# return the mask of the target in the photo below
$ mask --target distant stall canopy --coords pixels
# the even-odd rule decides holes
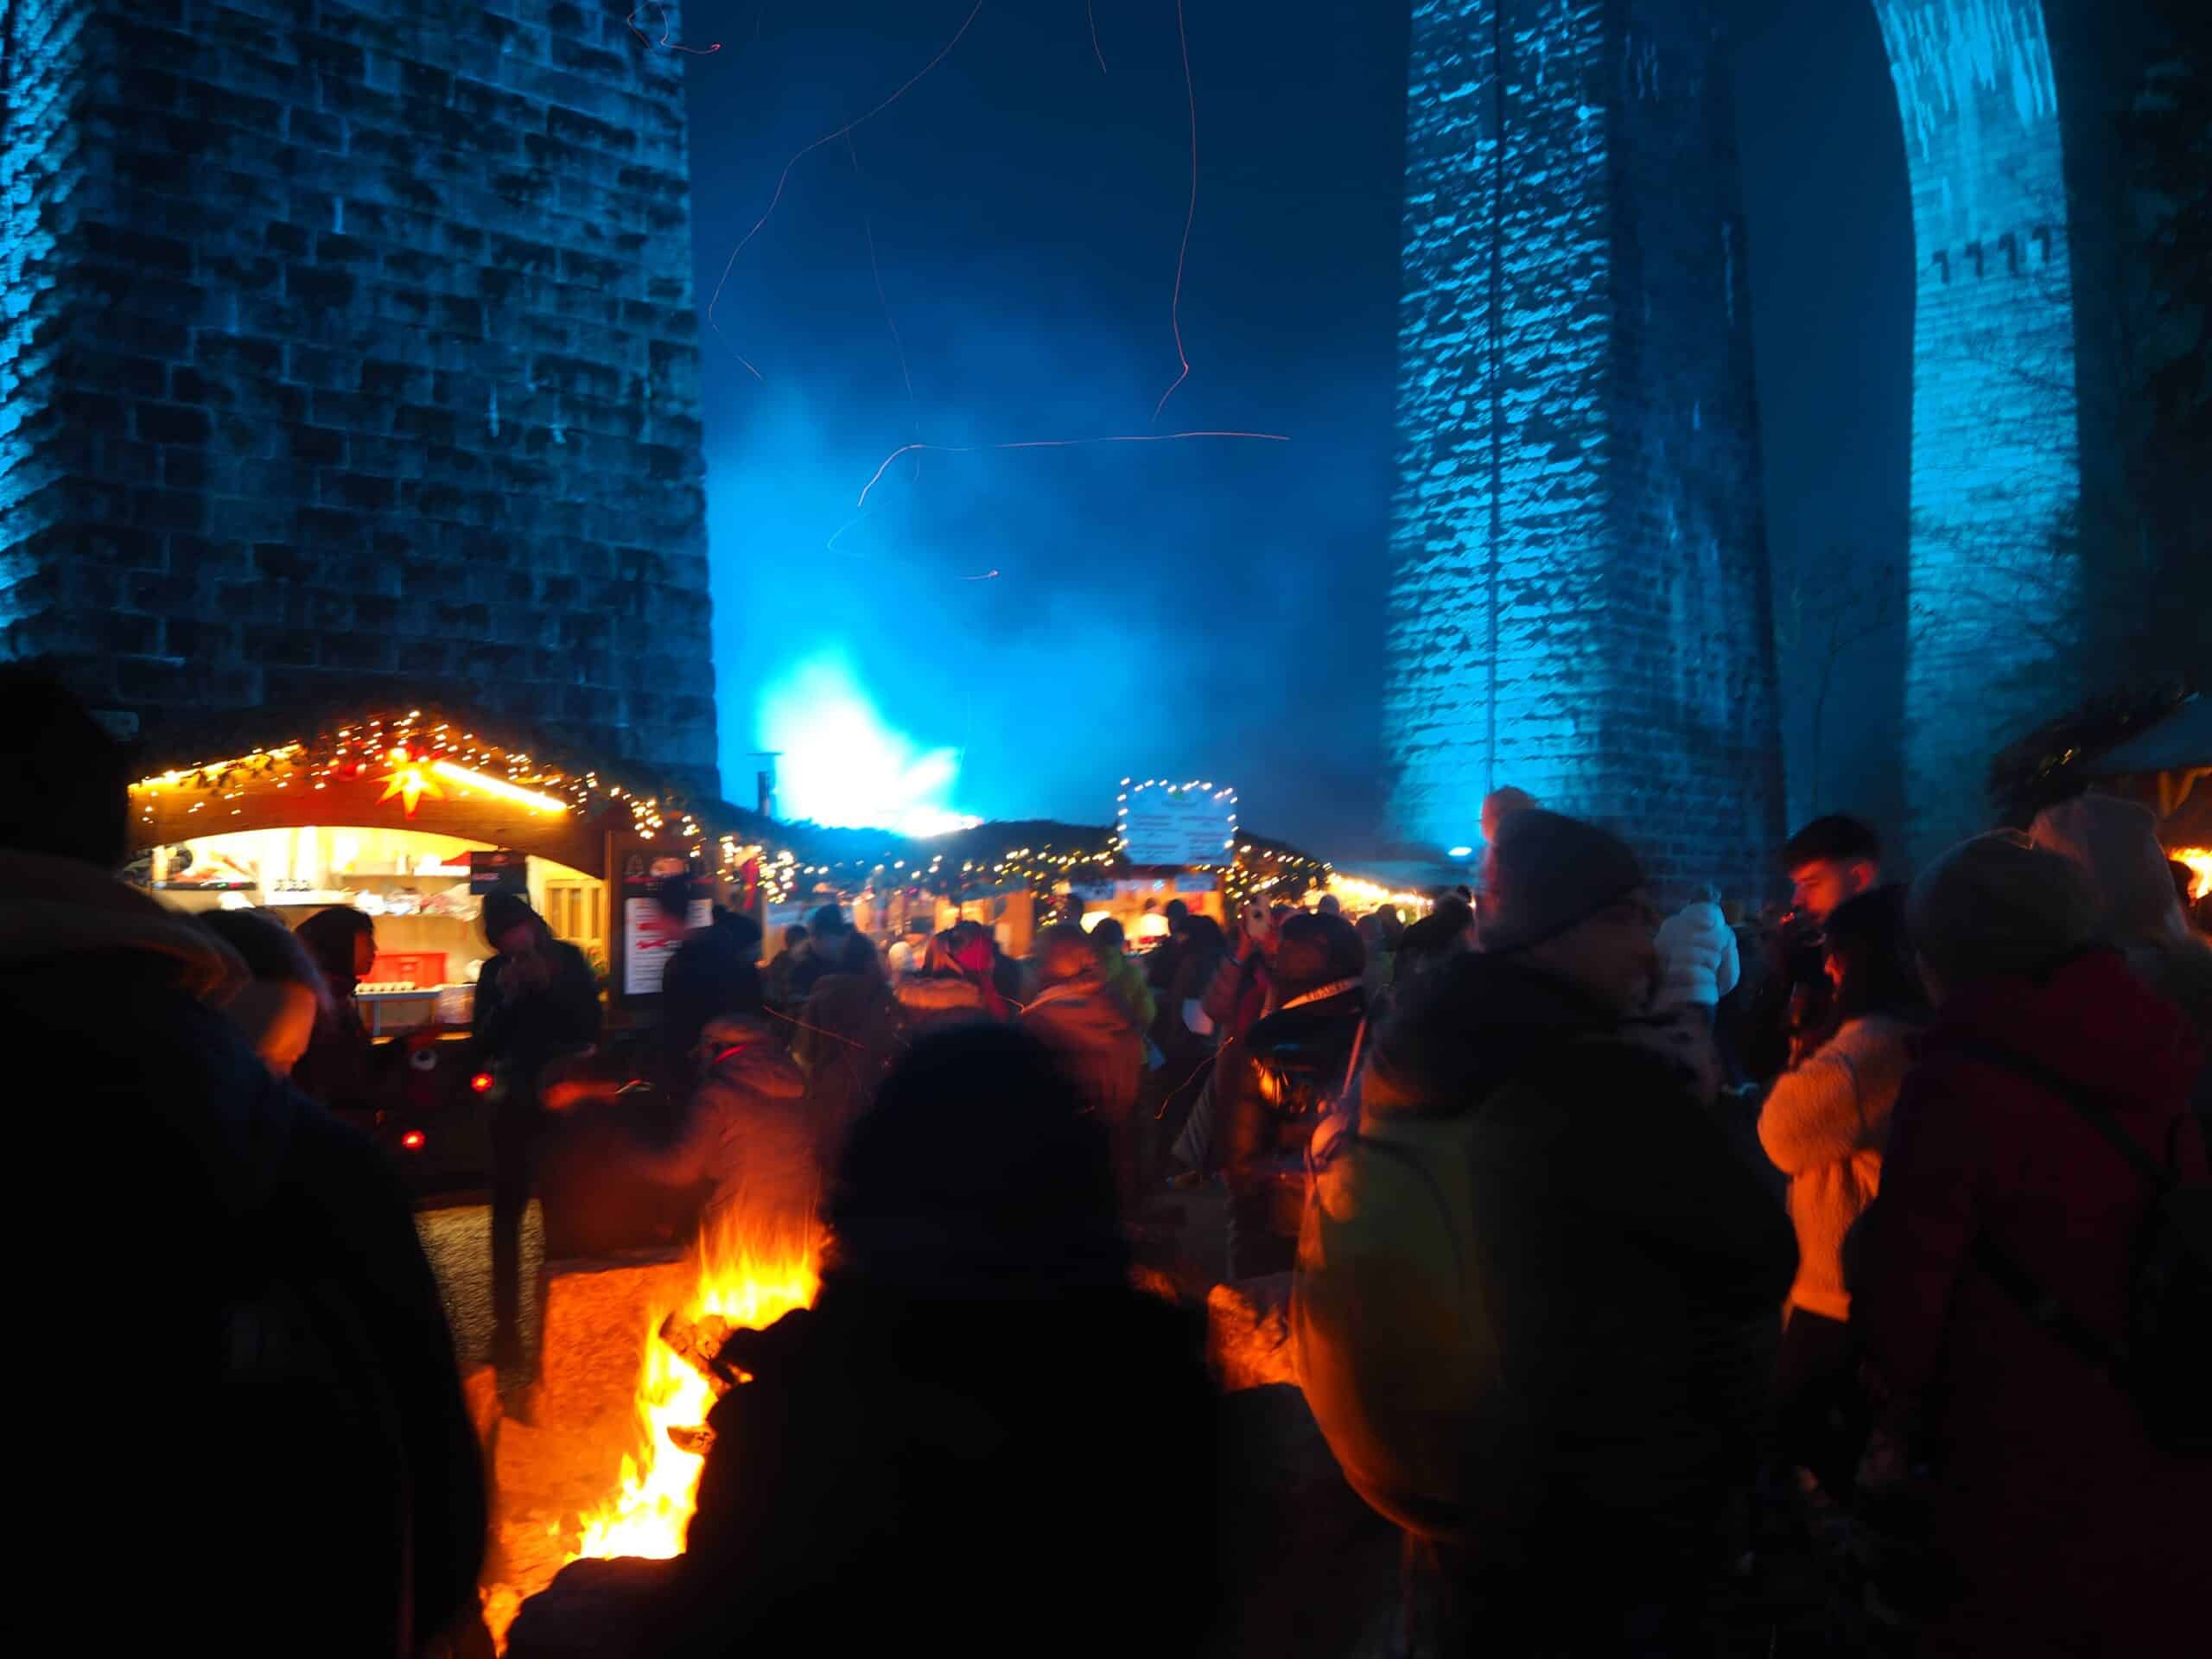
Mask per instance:
[[[733,879],[751,865],[766,900],[849,899],[899,887],[953,897],[1020,890],[1039,892],[1129,873],[1116,828],[1032,820],[995,822],[925,840],[880,831],[780,823],[725,801],[691,798],[672,782],[630,766],[613,773],[512,722],[427,705],[395,709],[327,709],[277,722],[265,709],[209,724],[140,755],[144,774],[130,789],[133,845],[139,850],[237,830],[323,824],[416,828],[553,859],[581,869],[601,867],[606,832],[622,830],[685,852],[702,868]],[[1212,868],[1232,903],[1250,893],[1292,899],[1335,880],[1334,867],[1284,842],[1240,832]]]

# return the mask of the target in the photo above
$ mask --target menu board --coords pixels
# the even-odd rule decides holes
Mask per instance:
[[[709,925],[713,912],[711,888],[693,876],[685,916],[671,916],[662,903],[662,887],[671,878],[691,875],[690,862],[683,856],[635,850],[623,855],[620,874],[620,990],[625,997],[658,996],[662,988],[668,963],[691,928]]]
[[[1131,864],[1141,866],[1220,865],[1229,861],[1235,832],[1234,797],[1227,791],[1210,791],[1199,788],[1179,789],[1160,785],[1133,791],[1121,810],[1120,823],[1124,855]]]

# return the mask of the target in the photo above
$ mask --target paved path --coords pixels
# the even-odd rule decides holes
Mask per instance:
[[[489,1205],[474,1204],[423,1210],[415,1215],[416,1230],[436,1279],[463,1370],[486,1363],[492,1348],[493,1327]],[[533,1201],[525,1214],[522,1230],[523,1277],[527,1294],[524,1312],[524,1337],[526,1348],[534,1354],[541,1310],[534,1293],[543,1257],[542,1220],[538,1205]]]

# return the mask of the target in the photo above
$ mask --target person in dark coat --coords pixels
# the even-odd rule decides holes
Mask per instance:
[[[810,937],[805,925],[796,924],[785,927],[781,948],[769,963],[766,975],[766,992],[770,1007],[793,1014],[804,1001],[805,988],[801,983],[801,969],[811,954]]]
[[[1932,1548],[1952,1578],[1925,1630],[1924,1650],[1939,1655],[2177,1655],[2203,1649],[2206,1525],[2212,1512],[2212,1460],[2162,1451],[2121,1382],[2031,1312],[2049,1297],[2108,1350],[2122,1341],[2136,1242],[2152,1197],[2145,1179],[2067,1099],[2093,1095],[2145,1153],[2189,1184],[2206,1179],[2205,1147],[2186,1103],[2199,1052],[2183,1017],[2145,987],[2118,951],[2097,944],[2098,898],[2077,863],[1999,834],[1965,842],[1937,860],[1912,884],[1906,916],[1936,1011],[1897,1103],[1878,1202],[1868,1217],[1851,1313],[1889,1399],[1867,1474],[1893,1485],[1908,1456],[1933,1460]]]
[[[588,963],[578,948],[556,938],[524,898],[512,893],[493,893],[484,900],[480,925],[497,953],[480,969],[474,1000],[474,1036],[477,1057],[499,1079],[492,1114],[494,1358],[504,1372],[514,1374],[524,1362],[520,1332],[520,1226],[531,1195],[532,1162],[544,1121],[539,1088],[548,1065],[594,1046],[600,1033],[601,1013],[596,982]]]
[[[1792,885],[1791,908],[1768,941],[1769,958],[1752,976],[1759,985],[1757,1001],[1747,1013],[1744,1066],[1758,1082],[1767,1082],[1824,1041],[1834,1024],[1821,932],[1828,915],[1844,901],[1882,886],[1880,841],[1872,828],[1853,817],[1836,813],[1812,820],[1788,840],[1781,854],[1780,866]]]
[[[1144,1039],[1136,1019],[1106,980],[1092,943],[1078,925],[1058,922],[1039,934],[1036,958],[1042,984],[1017,1021],[1045,1044],[1074,1082],[1084,1102],[1108,1134],[1118,1191],[1127,1213],[1136,1204],[1135,1109],[1144,1071]]]
[[[24,1046],[15,1081],[53,1109],[22,1111],[11,1125],[11,1152],[23,1173],[16,1224],[67,1255],[68,1271],[25,1272],[15,1291],[24,1340],[61,1341],[71,1357],[41,1389],[67,1393],[61,1433],[26,1414],[17,1473],[41,1500],[18,1571],[56,1584],[82,1572],[86,1541],[116,1538],[124,1515],[175,1511],[157,1545],[130,1552],[128,1607],[84,1615],[147,1632],[136,1643],[187,1652],[413,1655],[477,1618],[475,1586],[486,1536],[483,1473],[436,1286],[413,1228],[408,1198],[375,1146],[276,1075],[225,1015],[248,969],[213,932],[113,877],[127,850],[124,757],[72,696],[35,668],[0,666],[0,721],[12,736],[0,753],[0,1015]],[[33,1071],[41,1056],[66,1073],[66,1095]],[[127,1353],[99,1331],[128,1326]]]
[[[1382,1033],[1362,1085],[1362,1115],[1473,1115],[1469,1291],[1497,1353],[1496,1392],[1469,1411],[1470,1467],[1454,1514],[1413,1555],[1440,1604],[1441,1626],[1497,1653],[1586,1654],[1693,1651],[1692,1625],[1722,1555],[1724,1516],[1754,1473],[1766,1388],[1754,1332],[1770,1328],[1796,1265],[1791,1224],[1669,1065],[1621,1036],[1621,1021],[1648,1004],[1657,969],[1655,913],[1636,855],[1602,828],[1531,807],[1509,819],[1491,849],[1480,951],[1453,958]]]
[[[1356,931],[1341,916],[1300,913],[1283,922],[1274,957],[1273,979],[1280,1004],[1220,1059],[1214,1080],[1221,1155],[1230,1198],[1228,1276],[1232,1280],[1287,1271],[1294,1266],[1306,1189],[1305,1150],[1321,1119],[1336,1107],[1350,1084],[1364,1027],[1363,952]]]
[[[772,1255],[812,1255],[822,1186],[819,1138],[805,1109],[805,1079],[760,1014],[728,1014],[710,1020],[702,1035],[697,1061],[702,1079],[692,1093],[684,1128],[674,1144],[647,1157],[641,1166],[651,1178],[677,1188],[710,1185],[702,1219],[702,1234],[711,1236],[726,1230]]]
[[[832,1241],[817,1302],[764,1332],[737,1333],[728,1357],[753,1379],[728,1392],[709,1419],[714,1433],[686,1545],[641,1649],[673,1659],[755,1654],[870,1654],[938,1646],[989,1659],[1044,1653],[1192,1655],[1205,1637],[1212,1604],[1216,1484],[1211,1398],[1195,1322],[1175,1306],[1132,1290],[1102,1133],[1041,1043],[1004,1025],[976,1024],[926,1036],[901,1063],[849,1143],[826,1208]]]
[[[834,935],[837,970],[820,976],[792,1031],[792,1052],[807,1078],[808,1115],[817,1131],[822,1167],[831,1167],[852,1126],[872,1103],[905,1035],[900,1011],[870,942],[863,935]]]
[[[327,989],[308,1046],[293,1068],[293,1081],[307,1094],[360,1128],[373,1125],[377,1103],[372,1068],[372,1046],[356,997],[359,982],[376,963],[378,950],[373,918],[347,905],[321,910],[300,922],[294,931],[320,969]]]

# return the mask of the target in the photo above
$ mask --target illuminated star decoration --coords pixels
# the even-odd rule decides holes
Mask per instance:
[[[411,819],[416,814],[417,804],[423,795],[440,800],[444,798],[443,790],[418,766],[410,763],[410,753],[404,747],[394,747],[386,757],[392,770],[378,780],[386,785],[378,804],[397,796],[402,801],[404,817]]]

